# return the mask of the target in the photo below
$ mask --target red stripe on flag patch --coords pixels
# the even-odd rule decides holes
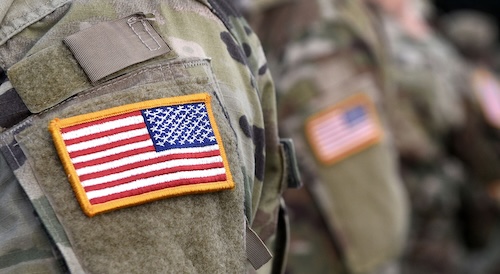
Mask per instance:
[[[126,118],[133,116],[136,116],[141,115],[139,111],[133,111],[135,112],[130,112],[122,114],[120,114],[110,117],[97,120],[93,122],[92,121],[80,124],[78,124],[64,128],[61,128],[61,133],[65,133],[71,131],[76,131],[79,129],[87,127],[90,125],[95,124],[101,124]]]
[[[72,139],[68,140],[65,140],[65,144],[68,146],[70,145],[82,143],[87,141],[91,141],[100,138],[105,138],[110,135],[110,133],[116,134],[121,133],[129,132],[134,130],[138,130],[143,128],[143,124],[133,124],[135,125],[123,126],[119,128],[107,131],[104,131],[93,134],[91,134],[77,138]]]
[[[155,177],[160,176],[164,174],[166,170],[157,170],[153,171],[147,172],[141,174],[133,175],[124,179],[118,179],[114,181],[110,181],[106,183],[103,183],[95,185],[91,185],[84,188],[86,192],[104,189],[115,186],[134,182],[143,179]],[[223,164],[219,162],[215,163],[212,163],[194,166],[178,166],[168,169],[168,173],[175,173],[184,171],[201,170],[216,168],[223,168]]]
[[[163,198],[181,195],[217,191],[234,187],[222,141],[211,107],[209,94],[198,94],[185,96],[141,102],[65,119],[52,121],[50,127],[56,148],[83,210],[89,217],[99,213]]]
[[[366,95],[362,94],[357,94],[333,106],[332,107],[309,118],[306,123],[306,134],[315,154],[319,161],[325,164],[332,164],[366,148],[378,142],[381,138],[382,132],[374,105]]]
[[[206,180],[218,181],[222,181],[226,179],[224,175],[217,175],[219,176],[214,176],[202,178],[198,178],[189,180],[178,180],[155,185],[144,189],[134,189],[127,191],[100,197],[89,200],[94,204],[99,204],[107,202],[118,199],[142,194],[146,191],[152,191],[164,189],[166,187],[170,187],[181,186],[187,184],[195,184],[202,183]]]
[[[116,174],[125,171],[143,167],[147,167],[156,163],[166,163],[169,161],[177,159],[190,159],[203,158],[219,155],[218,151],[211,151],[209,152],[196,153],[188,154],[181,154],[167,155],[157,158],[135,161],[131,163],[126,162],[126,164],[117,163],[116,161],[107,162],[99,165],[83,167],[76,170],[80,177],[80,180],[83,181],[98,178],[112,174]]]
[[[113,142],[107,143],[103,145],[99,146],[94,146],[84,149],[69,152],[70,156],[75,158],[81,156],[83,156],[112,149],[116,148],[120,149],[127,145],[135,144],[136,145],[142,141],[146,141],[150,140],[150,136],[146,134],[139,136]]]

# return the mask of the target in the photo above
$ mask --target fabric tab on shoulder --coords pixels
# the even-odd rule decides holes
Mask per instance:
[[[303,184],[300,173],[296,156],[295,148],[292,139],[286,138],[281,138],[280,142],[284,159],[283,158],[285,169],[285,174],[284,178],[285,182],[282,183],[282,185],[291,188],[296,189],[301,188]]]
[[[153,28],[149,21],[155,19],[149,17],[142,13],[138,13],[124,18],[113,21],[101,23],[65,38],[63,41],[69,48],[91,81],[95,82],[107,76],[131,65],[145,61],[157,56],[168,53],[172,50]]]
[[[246,220],[246,246],[247,258],[256,271],[260,268],[265,264],[272,259],[273,256],[269,250],[264,243],[257,234],[250,226]]]
[[[234,184],[220,134],[212,110],[210,95],[205,93],[174,97],[141,102],[59,120],[54,118],[49,127],[52,134],[57,151],[80,204],[85,214],[91,217],[96,214],[174,196],[217,191],[234,188]]]

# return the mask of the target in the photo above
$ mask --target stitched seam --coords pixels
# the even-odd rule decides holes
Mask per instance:
[[[168,68],[177,65],[184,65],[189,63],[193,63],[192,67],[199,65],[204,65],[203,59],[198,61],[190,61],[186,63],[164,64],[165,65],[160,64],[150,67],[144,68],[132,74],[120,79],[118,79],[111,83],[101,86],[97,88],[92,88],[87,92],[74,96],[71,100],[87,96],[95,93],[106,88],[111,87],[120,83],[136,76],[147,72],[160,71],[164,77],[163,71],[163,67]],[[41,115],[67,102],[67,100],[65,100],[57,104],[52,107],[45,110],[38,114]]]
[[[145,72],[160,71],[164,77],[163,71],[163,67],[171,67],[177,65],[184,65],[189,64],[189,67],[193,67],[199,65],[207,65],[206,60],[199,60],[195,61],[191,61],[183,63],[165,64],[159,64],[152,67],[143,68],[143,69],[125,77],[97,88],[94,88],[83,94],[77,95],[71,99],[74,100],[86,96],[88,96],[106,88],[111,87],[129,79],[138,75],[145,73]],[[34,115],[33,115],[22,122],[11,128],[3,132],[2,140],[19,167],[21,166],[10,147],[5,141],[5,135],[11,134],[20,128],[21,128],[32,122]],[[59,103],[54,106],[43,111],[35,116],[40,116],[63,104],[67,102],[66,100],[60,103]]]
[[[8,144],[5,144],[8,150],[12,157],[15,161],[17,165],[17,168],[21,167],[21,165],[18,160],[15,156],[15,155]]]
[[[150,51],[156,51],[160,49],[161,47],[160,43],[157,40],[152,34],[150,30],[147,25],[149,25],[145,22],[143,18],[132,17],[127,20],[127,25],[131,28],[134,33],[139,39],[149,50]],[[156,44],[155,48],[150,47],[142,37],[136,30],[133,25],[137,23],[140,22],[144,28],[145,32],[146,31]]]

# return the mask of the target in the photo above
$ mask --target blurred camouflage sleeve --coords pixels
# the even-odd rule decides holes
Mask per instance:
[[[485,119],[482,111],[475,100],[469,95],[464,99],[463,106],[467,114],[463,126],[451,133],[449,143],[453,152],[463,161],[467,168],[478,182],[485,186],[500,180],[500,146],[500,137],[496,131]],[[470,86],[466,82],[464,86]],[[470,90],[467,92],[471,93],[474,92]]]

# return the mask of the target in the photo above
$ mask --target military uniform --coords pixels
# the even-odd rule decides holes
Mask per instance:
[[[0,271],[12,273],[54,273],[68,271],[74,273],[240,273],[253,269],[246,259],[257,269],[268,260],[267,252],[259,238],[266,242],[274,255],[273,264],[265,268],[280,271],[287,235],[275,230],[286,228],[280,197],[292,173],[286,147],[278,139],[274,87],[258,39],[230,4],[216,1],[150,1],[146,2],[114,1],[13,1],[0,4],[0,45],[1,89],[0,96],[1,156]]]
[[[477,149],[476,154],[485,155],[487,159],[497,159],[500,154],[498,143],[499,139],[498,128],[500,116],[497,111],[500,100],[500,88],[498,77],[494,71],[498,30],[493,20],[486,15],[476,11],[466,10],[450,13],[440,18],[439,29],[449,41],[453,44],[464,59],[466,73],[470,82],[470,87],[467,94],[467,103],[470,124],[475,125],[474,131],[481,133],[484,139],[477,141],[475,145]],[[500,267],[498,263],[499,233],[497,221],[498,217],[498,211],[492,216],[485,216],[480,218],[472,231],[474,237],[466,237],[468,244],[478,250],[482,256],[470,256],[468,265],[481,265],[480,271],[487,273],[496,273]],[[499,196],[498,188],[499,184],[495,173],[490,171],[497,169],[498,162],[494,161],[489,162],[481,161],[470,164],[478,170],[483,182],[486,182],[486,194],[482,194],[484,200],[488,201],[498,206]],[[488,237],[478,237],[478,235],[490,235],[492,232],[495,236]],[[496,225],[491,229],[492,224]]]
[[[440,19],[440,29],[443,33],[457,49],[464,60],[465,74],[468,75],[470,86],[466,95],[469,102],[470,113],[475,115],[471,118],[486,138],[486,141],[475,146],[481,148],[481,144],[486,144],[488,148],[479,149],[478,154],[500,155],[498,148],[498,138],[497,129],[500,125],[499,120],[500,115],[497,114],[498,90],[497,76],[493,70],[496,51],[497,30],[492,20],[485,15],[478,12],[468,11],[463,11],[449,14]],[[494,170],[498,162],[494,161],[490,163],[470,163],[481,171],[482,180],[488,182],[495,182],[498,178],[488,170]],[[493,192],[497,184],[496,182],[490,187]],[[495,197],[495,193],[491,194]]]
[[[459,273],[467,269],[467,254],[471,244],[478,248],[489,240],[491,229],[491,209],[482,184],[490,183],[500,175],[495,167],[498,160],[491,153],[492,143],[488,142],[475,121],[477,112],[470,108],[470,101],[467,95],[470,86],[460,59],[449,45],[425,26],[421,28],[405,25],[409,20],[398,18],[393,14],[382,13],[392,55],[392,73],[398,84],[398,95],[389,110],[389,118],[401,159],[401,171],[410,195],[413,212],[409,246],[404,257],[403,270],[408,273]]]
[[[306,190],[311,193],[312,203],[316,203],[333,238],[335,254],[313,256],[317,249],[329,251],[329,247],[317,242],[319,223],[311,213],[311,202],[297,195],[286,202],[292,206],[292,236],[295,228],[299,226],[298,234],[310,226],[308,235],[297,234],[298,240],[309,242],[310,262],[303,260],[305,251],[295,246],[292,238],[289,271],[294,274],[309,271],[324,273],[391,273],[397,265],[397,260],[403,249],[406,236],[408,209],[404,187],[398,174],[396,152],[393,147],[391,134],[387,128],[385,107],[386,97],[392,96],[391,85],[384,66],[385,58],[383,39],[378,32],[374,18],[361,1],[297,1],[268,11],[268,19],[256,26],[269,59],[273,60],[273,72],[277,81],[280,129],[281,133],[292,138],[295,142]],[[320,258],[331,263],[330,269],[321,268]],[[301,261],[302,265],[292,262]]]

